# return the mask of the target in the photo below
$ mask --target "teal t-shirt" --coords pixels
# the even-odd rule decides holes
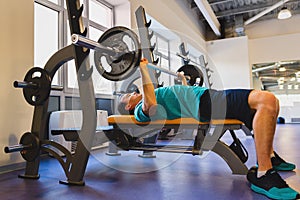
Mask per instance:
[[[151,116],[151,118],[143,113],[142,108],[143,100],[138,103],[135,108],[134,114],[137,121],[144,122],[150,121],[152,120],[167,119],[169,120],[179,118],[194,118],[199,120],[199,109],[200,99],[203,94],[207,89],[202,87],[197,86],[193,86],[173,85],[175,86],[163,87],[155,89],[156,100],[158,105],[157,108],[155,116]]]

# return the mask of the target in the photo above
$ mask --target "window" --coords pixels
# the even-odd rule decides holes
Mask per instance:
[[[56,10],[40,4],[36,3],[34,5],[35,14],[34,17],[34,28],[35,26],[34,33],[34,66],[39,67],[44,67],[49,58],[58,50],[59,46],[59,37],[58,32],[59,27],[58,22],[59,12]],[[60,85],[57,74],[52,81],[52,85]]]
[[[87,37],[97,42],[102,33],[106,30],[112,27],[113,23],[112,13],[113,13],[112,7],[99,1],[95,0],[87,0],[86,2],[85,8],[89,5],[85,12],[88,14],[82,16],[89,16],[83,18],[84,23],[86,28],[88,26],[88,35]],[[113,91],[115,90],[113,82],[108,80],[104,78],[100,75],[95,67],[93,69],[93,75],[92,75],[94,87],[96,94],[112,95]],[[74,89],[78,89],[76,70],[74,61],[69,61],[67,69],[67,87],[71,93]],[[94,67],[94,53],[91,49],[89,59],[90,57],[90,64]],[[68,34],[67,36],[69,45],[71,43],[70,38],[70,32],[68,26]]]
[[[89,20],[93,21],[95,23],[104,27],[112,27],[112,11],[111,7],[109,7],[95,0],[90,0],[89,3]]]
[[[43,67],[51,56],[60,49],[70,44],[71,44],[69,27],[65,0],[35,0],[35,35],[34,58],[35,56],[34,65],[36,66]],[[88,37],[93,40],[97,41],[103,32],[113,26],[113,7],[102,0],[80,0],[80,3],[84,5],[83,19],[85,27],[88,27]],[[53,85],[63,85],[66,93],[72,93],[78,89],[77,79],[75,65],[73,59],[64,65],[55,76],[52,82]],[[93,77],[96,94],[108,94],[112,95],[112,91],[114,90],[114,86],[113,82],[107,80],[102,77],[94,67]],[[90,52],[91,65],[93,65],[93,51]],[[65,77],[63,79],[59,77]]]
[[[57,4],[58,4],[59,0],[49,0],[49,1],[54,3]]]
[[[166,69],[170,70],[170,66],[169,49],[169,41],[162,36],[154,32],[154,34],[152,38],[151,39],[151,44],[156,44],[155,48],[153,52],[154,56],[154,60],[159,59],[158,66]],[[170,77],[171,76],[165,73],[161,73],[158,79],[160,84],[164,83],[164,86],[167,86],[171,84]]]

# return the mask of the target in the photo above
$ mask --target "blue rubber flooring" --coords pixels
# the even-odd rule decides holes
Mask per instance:
[[[238,199],[245,200],[263,200],[269,198],[252,192],[244,175],[233,175],[224,160],[214,153],[210,152],[201,156],[195,156],[184,154],[167,153],[155,152],[156,158],[141,158],[138,156],[142,152],[134,151],[121,151],[122,156],[106,156],[107,148],[94,151],[90,157],[84,178],[85,182],[85,186],[70,186],[59,184],[59,180],[65,180],[65,176],[63,170],[56,159],[49,157],[42,158],[39,172],[41,177],[37,180],[19,179],[17,175],[22,174],[24,170],[17,170],[0,174],[0,200],[7,200],[26,199],[61,200],[88,200],[92,199],[115,200],[183,200],[187,199],[192,200],[234,200]],[[274,145],[277,152],[285,159],[296,164],[298,168],[292,172],[282,172],[280,173],[290,186],[300,192],[300,124],[287,124],[283,125],[278,125],[276,133]],[[249,168],[256,164],[254,144],[252,137],[247,137],[241,132],[236,133],[249,152],[249,158],[246,164]],[[230,143],[231,139],[229,134],[225,134],[222,139],[226,142]],[[192,140],[182,140],[178,139],[178,143],[192,144]]]

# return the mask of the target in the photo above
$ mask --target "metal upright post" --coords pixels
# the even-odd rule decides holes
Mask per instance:
[[[147,22],[146,16],[145,14],[145,10],[141,5],[136,11],[135,13],[136,17],[141,45],[142,50],[144,58],[146,58],[147,59],[149,63],[151,63],[155,64],[153,53],[153,47],[151,47],[150,38],[148,27],[150,26],[151,22]],[[153,82],[155,87],[159,86],[158,85],[158,81],[156,77],[155,77],[156,71],[153,69],[149,69],[150,74]],[[156,143],[158,134],[157,134],[153,136],[145,139],[143,143]],[[153,152],[144,151],[142,155],[139,156],[144,157],[155,157],[155,155],[153,155]],[[156,78],[152,78],[153,76]]]
[[[78,46],[74,46],[75,56],[75,62],[77,73],[78,84],[79,86],[80,100],[82,108],[83,120],[81,129],[79,133],[79,137],[76,148],[75,153],[73,157],[73,162],[70,168],[68,175],[68,180],[64,182],[62,181],[60,182],[73,185],[83,185],[84,183],[83,178],[86,168],[90,153],[92,141],[94,137],[96,130],[96,105],[95,100],[94,89],[91,75],[92,73],[92,69],[90,66],[88,57],[89,55],[89,49]],[[80,0],[66,0],[67,7],[71,34],[78,34],[84,36],[87,34],[87,30],[84,26],[82,19],[83,6],[80,6]]]

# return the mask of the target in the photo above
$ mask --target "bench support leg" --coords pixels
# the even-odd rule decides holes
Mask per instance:
[[[246,175],[248,171],[248,169],[245,165],[231,149],[224,143],[220,141],[218,141],[212,150],[214,152],[224,159],[232,171],[233,174],[244,175]]]
[[[113,156],[119,156],[122,154],[118,152],[119,148],[114,144],[111,142],[109,142],[108,151],[106,154],[106,155]]]
[[[146,138],[145,138],[143,143],[145,144],[149,143],[148,144],[150,143],[151,144],[156,144],[157,140],[158,134],[156,134],[150,137]],[[156,155],[153,154],[153,151],[143,151],[143,154],[139,154],[138,156],[144,158],[156,158]]]

